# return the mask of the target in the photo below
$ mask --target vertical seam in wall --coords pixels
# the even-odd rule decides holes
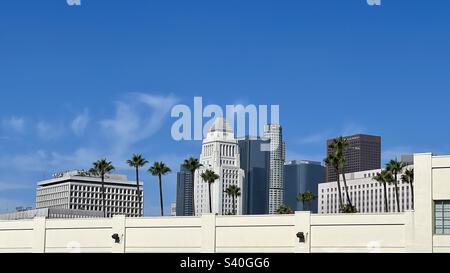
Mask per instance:
[[[43,241],[43,253],[46,253],[46,239],[47,227],[46,223],[47,225],[47,218],[44,218],[44,232],[43,230],[44,235],[43,238],[44,236]]]

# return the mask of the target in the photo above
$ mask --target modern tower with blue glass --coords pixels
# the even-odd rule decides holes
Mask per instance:
[[[318,199],[313,200],[310,204],[305,204],[305,208],[297,199],[298,194],[308,191],[312,192],[316,196],[318,196],[318,184],[325,181],[326,168],[319,162],[303,160],[287,161],[284,166],[285,183],[284,200],[286,205],[296,211],[310,210],[314,213],[318,213]]]
[[[268,214],[269,210],[269,194],[270,160],[270,154],[269,149],[270,141],[259,138],[247,137],[238,140],[238,143],[240,151],[240,166],[244,171],[244,179],[242,192],[243,194],[243,214],[251,215],[260,214]]]
[[[192,175],[190,170],[181,165],[180,170],[177,174],[177,186],[176,209],[176,216],[194,216],[193,197],[193,188],[194,184]]]

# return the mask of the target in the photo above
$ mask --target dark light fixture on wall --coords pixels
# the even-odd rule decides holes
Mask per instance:
[[[298,238],[300,243],[304,243],[306,242],[306,238],[304,232],[300,232],[298,233],[297,234],[297,238]]]
[[[119,244],[120,242],[120,238],[118,234],[116,233],[112,235],[112,237],[115,241],[115,243]]]

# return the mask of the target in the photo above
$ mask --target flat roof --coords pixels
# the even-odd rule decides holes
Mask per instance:
[[[55,185],[63,183],[71,182],[82,183],[92,183],[96,184],[101,183],[101,177],[88,175],[84,173],[66,172],[68,173],[62,173],[57,175],[53,178],[45,180],[40,181],[36,184],[41,187]],[[127,186],[135,186],[137,181],[132,181],[128,180],[126,175],[118,174],[105,175],[105,179],[104,183],[108,185]],[[143,186],[144,184],[141,180],[139,185]]]

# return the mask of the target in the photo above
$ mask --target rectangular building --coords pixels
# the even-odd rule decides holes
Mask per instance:
[[[57,174],[51,179],[39,182],[36,192],[36,209],[44,208],[95,211],[103,211],[102,195],[101,178],[84,171],[75,170],[63,173]],[[143,214],[144,208],[144,196],[143,183],[140,181],[140,189],[142,193],[141,200],[141,215],[139,212],[139,203],[137,195],[137,187],[135,181],[128,181],[127,176],[119,174],[107,174],[105,177],[105,188],[106,216],[110,217],[114,215],[125,215],[129,217],[138,217]]]
[[[285,204],[295,211],[301,211],[308,210],[314,213],[318,213],[318,186],[325,178],[325,167],[319,162],[303,160],[287,161],[284,166],[285,184],[285,191],[284,196]],[[297,197],[299,193],[303,193],[308,191],[312,192],[317,198],[308,204],[304,207],[302,202],[298,201]]]
[[[283,135],[281,126],[277,124],[270,124],[265,126],[264,134],[264,138],[270,140],[270,162],[269,185],[269,214],[275,214],[278,209],[284,204],[284,174],[285,152],[285,145],[283,141]]]
[[[372,178],[382,171],[380,169],[366,171],[346,174],[348,190],[352,203],[360,213],[378,213],[385,212],[384,193],[384,188],[382,184]],[[337,181],[320,183],[318,188],[319,192],[319,214],[339,213],[339,203]],[[409,184],[401,182],[401,175],[398,175],[398,182],[400,205],[401,211],[414,209],[412,207],[411,192]],[[394,184],[387,185],[388,208],[389,212],[397,212],[395,192]],[[344,184],[341,178],[342,201],[346,204],[346,198]]]
[[[351,173],[377,169],[381,168],[381,137],[379,136],[366,135],[362,134],[355,135],[343,137],[348,141],[349,147],[344,151],[344,155],[347,161],[344,169],[346,173]],[[326,182],[337,181],[337,175],[334,169],[327,167],[326,172]],[[333,153],[329,146],[332,143],[333,139],[327,140],[327,156]]]
[[[238,143],[230,126],[223,117],[217,117],[211,126],[203,142],[200,158],[201,167],[196,171],[194,179],[195,205],[195,214],[200,215],[206,213],[212,213],[222,215],[226,215],[233,214],[242,215],[243,212],[242,195],[234,198],[226,193],[227,188],[234,186],[240,188],[242,193],[244,172],[240,167],[240,154]],[[202,175],[208,170],[214,172],[219,178],[210,185],[203,180]],[[210,195],[211,197],[211,205],[210,202]]]
[[[180,170],[177,174],[177,185],[176,208],[176,216],[194,216],[194,202],[193,198],[194,180],[191,171],[187,169],[181,164]]]
[[[240,166],[244,171],[244,179],[242,192],[243,196],[243,214],[251,215],[264,214],[268,214],[269,202],[269,184],[270,162],[270,152],[267,148],[270,144],[270,140],[264,140],[259,138],[246,136],[248,137],[238,140],[238,142],[240,153]]]

